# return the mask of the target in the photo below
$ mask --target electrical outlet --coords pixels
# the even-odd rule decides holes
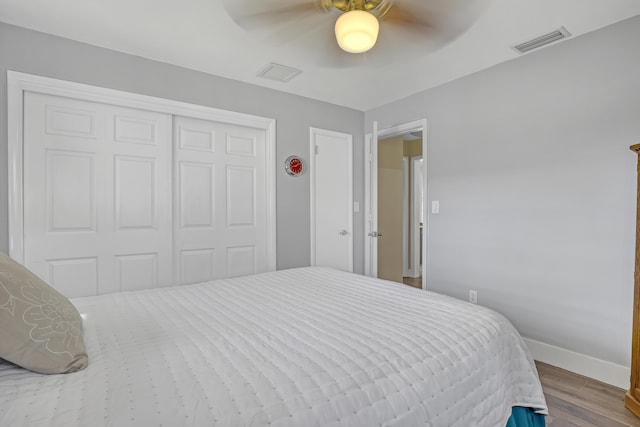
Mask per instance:
[[[474,303],[472,304],[477,304],[477,291],[475,290],[470,290],[469,293],[469,302]]]

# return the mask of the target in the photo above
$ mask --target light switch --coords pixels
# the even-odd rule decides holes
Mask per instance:
[[[439,205],[439,201],[432,201],[432,213],[434,214],[438,214],[439,212],[440,207]]]
[[[360,210],[360,206],[359,202],[355,201],[357,202],[353,202],[353,211],[354,213],[358,213]]]

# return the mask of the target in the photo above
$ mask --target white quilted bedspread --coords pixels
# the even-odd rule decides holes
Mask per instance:
[[[358,275],[319,268],[303,268],[193,285],[75,299],[73,301],[85,318],[85,340],[91,365],[82,372],[64,375],[40,375],[0,362],[0,426],[380,426],[439,426],[446,427],[505,426],[512,406],[528,406],[546,414],[545,400],[530,354],[518,333],[504,317],[488,309],[448,297]]]

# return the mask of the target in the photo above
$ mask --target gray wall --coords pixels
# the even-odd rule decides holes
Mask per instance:
[[[7,203],[7,159],[6,70],[12,70],[110,88],[272,118],[277,120],[277,161],[280,166],[290,154],[297,154],[309,160],[309,126],[352,134],[354,138],[354,201],[363,201],[363,113],[355,110],[182,68],[68,40],[0,23],[0,138],[0,241],[0,251],[6,252],[8,248]],[[309,174],[296,178],[290,177],[278,166],[277,175],[277,257],[279,269],[310,265]],[[363,213],[355,213],[354,218],[354,267],[356,272],[363,272]]]
[[[380,129],[424,117],[428,118],[428,147],[427,154],[428,200],[440,200],[440,214],[428,216],[428,289],[466,299],[470,289],[478,289],[478,302],[505,314],[526,337],[626,366],[630,363],[635,224],[636,156],[627,148],[640,140],[640,16],[580,37],[577,37],[365,113],[365,127],[377,119]]]

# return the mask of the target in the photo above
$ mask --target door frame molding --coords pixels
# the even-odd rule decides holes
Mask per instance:
[[[8,155],[9,255],[19,262],[24,263],[24,222],[23,149],[24,92],[31,92],[66,97],[99,103],[108,104],[206,120],[221,122],[265,130],[265,157],[267,200],[267,271],[276,271],[276,155],[275,151],[276,133],[276,119],[246,114],[156,97],[24,73],[7,70],[8,124]]]
[[[410,157],[403,155],[402,159],[403,169],[403,209],[402,218],[403,216],[402,233],[403,237],[402,242],[402,268],[404,277],[413,277],[413,253],[411,259],[409,259],[409,240],[413,241],[413,236],[409,239],[409,234],[412,224],[410,219],[412,214],[409,208],[410,204],[409,203],[412,191],[411,192],[409,187],[413,185],[412,177],[409,176],[409,171]],[[411,264],[411,269],[408,265]]]
[[[318,135],[324,135],[337,138],[345,139],[348,145],[348,157],[347,161],[348,165],[348,204],[347,208],[348,216],[348,233],[347,237],[348,243],[348,271],[353,272],[353,136],[350,134],[317,128],[310,127],[310,149],[309,164],[310,186],[310,266],[316,266],[316,229],[315,206],[316,199],[315,188],[315,137]]]
[[[419,212],[420,214],[418,192],[415,191],[416,183],[419,182],[417,175],[418,175],[418,166],[424,157],[422,156],[414,156],[410,157],[411,169],[411,175],[410,179],[411,183],[411,192],[410,196],[412,201],[411,205],[412,209],[409,215],[409,226],[411,238],[411,269],[409,269],[410,277],[420,277],[420,265],[422,261],[420,258],[420,237],[421,231],[419,225]],[[423,177],[421,190],[423,190],[422,186],[424,182],[424,175]],[[424,196],[424,191],[421,192]]]
[[[374,123],[374,132],[365,134],[365,215],[364,228],[365,267],[364,274],[370,276],[377,276],[377,263],[375,259],[377,255],[377,243],[369,234],[377,225],[377,182],[373,182],[372,176],[374,175],[373,164],[377,164],[378,153],[377,146],[377,140],[394,136],[412,131],[422,130],[422,151],[424,159],[428,159],[427,152],[428,121],[424,118],[382,129],[377,131],[377,124]],[[425,213],[423,228],[424,237],[422,244],[422,263],[424,271],[422,277],[422,289],[427,290],[428,255],[427,250],[429,221],[426,208],[428,199],[427,194],[428,190],[427,183],[427,160],[423,160],[423,209]],[[373,134],[377,136],[376,144],[372,142]],[[374,178],[377,179],[377,173]]]

